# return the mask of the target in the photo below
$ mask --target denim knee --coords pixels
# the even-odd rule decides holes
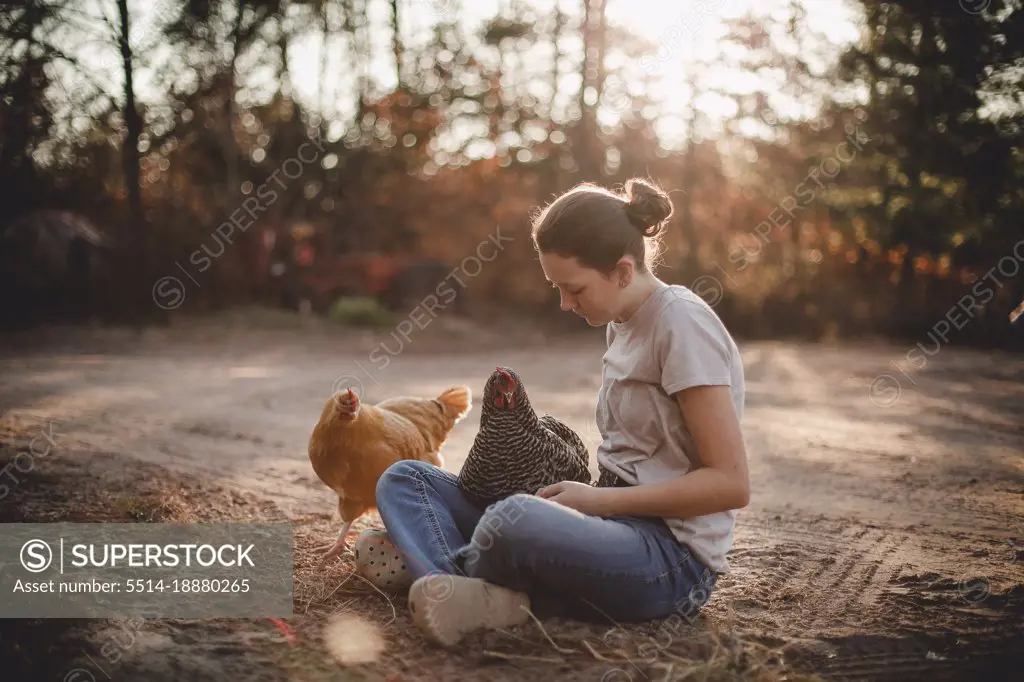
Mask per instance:
[[[703,607],[709,600],[717,584],[717,574],[709,569],[704,567],[696,581],[691,586],[686,596],[678,600],[674,605],[673,616],[677,615],[691,624]]]
[[[378,501],[385,495],[396,488],[407,484],[412,480],[422,480],[424,469],[433,465],[429,463],[417,460],[401,460],[388,466],[378,480],[375,489],[375,496]]]
[[[475,563],[475,559],[482,553],[495,554],[508,558],[515,554],[521,554],[524,549],[531,548],[538,538],[544,525],[541,518],[543,501],[531,495],[523,494],[515,494],[491,505],[486,509],[476,526],[467,550],[467,563]]]

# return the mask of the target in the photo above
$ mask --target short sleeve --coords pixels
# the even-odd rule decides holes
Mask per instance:
[[[658,343],[662,388],[670,395],[691,387],[705,385],[732,385],[732,342],[725,327],[713,312],[698,303],[679,298],[667,305],[659,320]]]

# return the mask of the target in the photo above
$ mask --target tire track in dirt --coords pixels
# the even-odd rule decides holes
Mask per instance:
[[[735,552],[739,585],[730,583],[730,599],[740,611],[734,622],[742,628],[794,638],[822,638],[836,648],[826,657],[810,655],[816,668],[833,680],[901,682],[912,680],[1012,679],[1002,673],[1012,665],[1020,665],[1024,642],[1024,620],[1018,617],[1014,626],[1013,608],[1020,610],[1020,604],[993,596],[979,605],[967,604],[957,580],[922,571],[920,565],[948,565],[948,555],[923,556],[918,538],[903,530],[867,527],[843,520],[794,518],[772,524],[762,520],[771,515],[740,525]],[[938,581],[943,597],[928,597],[926,593]],[[779,599],[749,599],[752,593],[772,594]],[[891,633],[888,637],[857,635],[864,632]],[[802,599],[786,600],[786,591],[799,593]]]
[[[756,560],[748,578],[757,588],[744,591],[748,597],[752,593],[768,599],[795,603],[801,629],[824,629],[864,623],[881,597],[888,591],[894,568],[909,539],[905,534],[845,524],[834,531],[819,531],[753,523],[745,525],[734,552],[737,561],[743,569],[747,559]],[[778,563],[768,564],[773,558]],[[762,601],[756,595],[753,601]]]
[[[964,620],[962,599],[955,581],[949,590],[950,602],[934,603],[923,609],[913,593],[907,595],[907,581],[899,578],[904,569],[921,569],[906,559],[918,560],[918,544],[907,532],[859,526],[848,522],[809,523],[800,528],[755,522],[744,525],[735,552],[739,580],[729,585],[734,608],[740,609],[733,622],[752,631],[764,631],[767,626],[775,637],[822,638],[836,647],[826,658],[818,657],[815,665],[831,680],[903,682],[910,680],[1003,679],[997,673],[1024,637],[1024,628],[1007,628],[1013,614],[972,612],[969,623]],[[938,627],[934,609],[958,610],[944,637],[932,637],[925,631]],[[851,633],[892,631],[892,636],[882,637]],[[980,665],[992,669],[993,675],[976,677]],[[795,591],[801,598],[787,599]],[[910,599],[914,608],[908,609],[906,599]]]
[[[1007,520],[996,508],[984,510],[955,501],[964,495],[958,487],[952,495],[915,493],[909,509],[901,471],[939,463],[947,471],[954,454],[941,449],[910,469],[908,461],[918,452],[909,448],[933,443],[915,437],[912,422],[906,438],[887,442],[867,425],[871,409],[851,411],[853,395],[845,384],[850,368],[813,349],[765,345],[753,373],[771,387],[752,408],[755,424],[748,426],[769,455],[761,458],[755,450],[753,463],[776,510],[780,499],[792,498],[774,517],[782,523],[769,524],[772,509],[759,509],[754,519],[740,518],[733,555],[742,578],[752,584],[741,596],[741,604],[786,611],[786,619],[811,629],[884,626],[900,617],[892,612],[895,599],[905,588],[896,582],[902,568],[920,572],[923,563],[938,567],[949,563],[938,549],[924,554],[921,541],[934,528],[961,526],[967,531],[956,543],[978,541]],[[922,478],[915,490],[929,490],[935,481]],[[843,455],[833,458],[832,443],[843,449]],[[786,399],[776,406],[774,394],[782,393]],[[865,383],[863,403],[869,399]]]
[[[856,623],[862,624],[874,615],[874,607],[879,598],[887,589],[887,580],[878,575],[879,571],[902,547],[907,539],[884,531],[871,530],[858,537],[853,547],[844,551],[848,558],[842,568],[828,573],[829,583],[822,588],[837,596],[836,600],[826,600],[827,611],[819,613],[814,625],[823,624],[827,622],[845,625]]]

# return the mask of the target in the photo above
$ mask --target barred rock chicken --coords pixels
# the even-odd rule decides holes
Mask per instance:
[[[378,480],[388,466],[400,460],[423,460],[442,467],[443,463],[440,451],[453,427],[467,414],[471,407],[471,390],[465,386],[451,386],[434,399],[407,397],[394,397],[375,404],[363,404],[352,390],[336,392],[327,402],[309,440],[308,453],[312,466],[318,477],[338,495],[338,508],[343,524],[337,540],[323,556],[324,561],[342,553],[351,524],[363,514],[376,508],[375,491]]]
[[[585,444],[568,426],[549,414],[539,418],[531,406],[524,387],[518,376],[509,368],[497,367],[485,385],[479,432],[458,477],[458,487],[477,503],[485,506],[516,493],[534,494],[542,487],[567,479],[590,484],[591,476],[588,467],[589,455]]]

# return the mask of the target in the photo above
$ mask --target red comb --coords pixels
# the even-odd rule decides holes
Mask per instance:
[[[508,384],[507,383],[508,390],[512,390],[517,384],[516,380],[510,373],[510,372],[498,366],[495,370],[499,373],[507,380]]]

